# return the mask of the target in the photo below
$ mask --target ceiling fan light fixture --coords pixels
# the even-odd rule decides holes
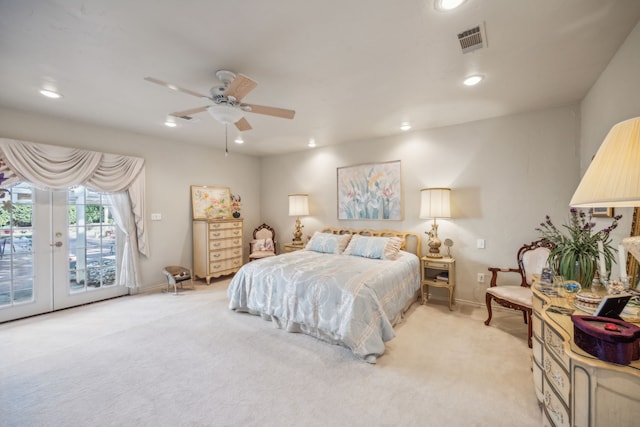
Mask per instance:
[[[400,130],[403,131],[407,131],[411,129],[411,124],[408,122],[402,122],[400,126]]]
[[[308,142],[308,147],[312,148],[316,147],[316,143],[314,138],[310,138]]]
[[[164,124],[165,126],[170,127],[172,128],[177,126],[177,125],[174,121],[168,120],[166,120]]]
[[[237,136],[239,137],[235,138],[234,142],[237,144],[243,144],[244,142],[243,138],[241,136]]]
[[[207,110],[212,117],[218,121],[224,124],[233,124],[244,117],[241,109],[222,104],[218,104],[216,105],[207,106]]]

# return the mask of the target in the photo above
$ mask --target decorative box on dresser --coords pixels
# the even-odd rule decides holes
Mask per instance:
[[[194,275],[198,278],[205,278],[207,283],[210,284],[210,279],[234,273],[243,265],[243,247],[242,243],[243,219],[212,219],[208,220],[193,220],[193,239]]]
[[[540,288],[535,280],[532,286],[533,294],[533,375],[535,391],[543,412],[543,426],[589,426],[594,427],[623,426],[640,426],[640,361],[637,360],[626,366],[605,362],[587,353],[577,346],[573,339],[574,329],[569,312],[575,309],[570,301],[558,295],[554,288]],[[588,314],[577,310],[576,314]]]

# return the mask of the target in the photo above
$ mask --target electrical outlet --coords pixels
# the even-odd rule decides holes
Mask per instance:
[[[151,216],[151,220],[154,221],[159,221],[163,218],[162,217],[160,213],[152,213]]]
[[[483,273],[477,273],[477,282],[480,283],[484,283],[485,281],[485,274]]]

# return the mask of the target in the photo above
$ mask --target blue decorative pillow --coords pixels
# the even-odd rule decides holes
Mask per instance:
[[[348,246],[344,251],[344,255],[351,255],[375,259],[388,259],[392,260],[396,258],[402,242],[400,238],[394,237],[386,237],[370,236],[354,235],[351,239]]]
[[[352,235],[347,234],[339,235],[327,233],[315,232],[305,248],[307,250],[323,253],[336,254],[341,254],[347,245]]]

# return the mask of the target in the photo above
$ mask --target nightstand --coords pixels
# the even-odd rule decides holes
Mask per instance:
[[[287,243],[286,242],[283,246],[284,248],[283,253],[293,252],[296,251],[304,249],[305,245],[303,244],[295,244],[291,242]]]
[[[455,303],[454,297],[455,283],[455,258],[437,258],[421,257],[421,292],[422,304],[425,304],[429,296],[429,286],[440,287],[446,287],[449,291],[449,308],[452,312],[452,307]]]

